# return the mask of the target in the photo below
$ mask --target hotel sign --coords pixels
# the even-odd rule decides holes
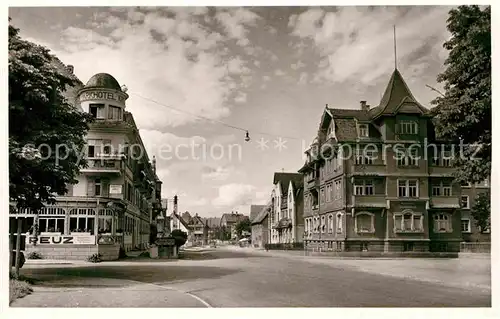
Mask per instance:
[[[91,90],[81,93],[79,98],[80,102],[91,100],[104,100],[117,101],[122,103],[126,100],[126,95],[124,94],[120,94],[112,92],[100,90]]]
[[[31,245],[36,244],[45,244],[62,245],[66,244],[77,245],[95,245],[95,236],[76,236],[66,235],[68,236],[62,235],[48,235],[46,236],[28,236],[26,239],[26,243]]]

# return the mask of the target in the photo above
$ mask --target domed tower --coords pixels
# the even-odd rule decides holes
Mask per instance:
[[[112,75],[105,73],[98,73],[91,77],[87,83],[78,93],[78,100],[84,112],[87,112],[93,115],[96,119],[107,120],[114,120],[119,121],[123,120],[123,115],[125,107],[125,102],[128,98],[128,94],[123,91],[118,82]]]

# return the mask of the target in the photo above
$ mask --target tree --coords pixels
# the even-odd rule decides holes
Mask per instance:
[[[88,130],[91,116],[80,112],[66,101],[63,93],[67,87],[75,84],[73,80],[59,70],[55,64],[56,58],[50,54],[48,49],[20,38],[18,29],[9,24],[9,186],[9,200],[16,202],[17,209],[28,208],[36,213],[47,203],[54,204],[56,195],[64,195],[67,191],[67,185],[77,183],[75,178],[86,163],[81,154],[85,144],[84,136]],[[20,271],[16,265],[16,274]],[[20,237],[18,232],[18,243]]]
[[[241,238],[243,232],[251,232],[251,223],[249,219],[248,218],[244,218],[236,224],[235,228],[238,238]]]
[[[175,240],[175,244],[177,248],[178,248],[185,244],[187,240],[188,234],[185,232],[179,229],[176,229],[171,232],[171,238],[172,236]]]
[[[431,102],[436,106],[433,110],[436,135],[440,139],[467,145],[463,150],[463,156],[455,156],[456,178],[458,182],[482,182],[491,175],[491,144],[492,128],[491,105],[491,15],[489,6],[484,9],[474,6],[461,6],[450,11],[447,23],[447,28],[451,34],[451,38],[442,46],[449,51],[449,55],[445,62],[446,70],[437,77],[438,82],[444,83],[445,93]]]
[[[487,192],[479,193],[476,198],[474,205],[471,210],[471,215],[476,221],[476,225],[480,227],[481,232],[483,232],[490,229],[491,224],[490,215],[491,210],[490,203],[490,190],[485,191]]]

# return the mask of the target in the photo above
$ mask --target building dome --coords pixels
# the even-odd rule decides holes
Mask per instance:
[[[85,88],[104,88],[116,90],[121,91],[121,88],[118,82],[112,75],[105,73],[98,73],[91,77],[85,86]]]

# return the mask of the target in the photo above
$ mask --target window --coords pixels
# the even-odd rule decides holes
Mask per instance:
[[[374,160],[376,156],[376,152],[371,150],[362,150],[358,149],[357,152],[356,161],[356,165],[373,165]]]
[[[335,199],[337,200],[342,198],[341,187],[341,182],[342,181],[338,180],[334,182],[335,184]]]
[[[108,111],[108,119],[119,120],[121,120],[121,117],[122,111],[120,107],[112,106],[110,104]]]
[[[321,203],[324,203],[325,201],[325,190],[323,187],[320,192],[321,192],[320,199],[321,199]]]
[[[358,233],[372,233],[375,231],[374,226],[374,215],[371,213],[365,212],[361,212],[356,215],[355,222],[355,228]]]
[[[321,216],[321,233],[325,233],[326,224],[325,220],[325,216]]]
[[[452,196],[452,188],[451,183],[446,181],[444,182],[441,181],[441,182],[433,184],[432,187],[432,196],[448,196],[446,197]]]
[[[79,208],[77,209],[72,209],[70,212],[70,233],[74,233],[85,232],[89,233],[94,236],[95,209]]]
[[[338,233],[342,233],[343,229],[342,213],[338,213],[336,216],[336,232]]]
[[[328,218],[328,231],[329,233],[333,233],[334,227],[334,221],[333,216],[331,213]]]
[[[435,196],[441,196],[441,186],[439,185],[433,185],[432,188],[432,195]]]
[[[45,207],[40,210],[38,224],[39,228],[39,232],[47,232],[63,234],[65,226],[65,212],[62,208],[49,207]]]
[[[105,109],[105,105],[103,104],[90,104],[89,107],[89,113],[95,118],[99,119],[103,119],[105,118],[104,113]]]
[[[439,213],[434,215],[434,232],[452,232],[451,217],[451,215],[444,213]]]
[[[368,137],[369,135],[368,125],[366,124],[359,124],[358,127],[359,133],[359,137]]]
[[[412,147],[406,150],[399,148],[396,149],[396,153],[397,165],[400,166],[418,166],[418,160],[419,158],[418,149]]]
[[[400,121],[399,124],[399,134],[418,134],[418,127],[417,122],[413,121]]]
[[[463,195],[465,196],[461,196],[461,208],[464,209],[470,209],[469,202],[469,196]]]
[[[102,184],[101,183],[101,179],[95,179],[95,183],[94,188],[95,189],[94,194],[96,196],[100,196],[101,194],[101,188]]]
[[[469,231],[470,233],[470,220],[468,219],[462,219],[461,222],[461,228],[462,232],[468,233]]]
[[[364,180],[366,181],[357,181],[355,187],[355,195],[372,195],[374,194],[374,190],[373,181],[369,180]]]
[[[414,251],[414,243],[412,242],[404,242],[403,245],[403,251]]]
[[[418,185],[417,180],[399,180],[398,183],[398,196],[401,197],[418,197]]]
[[[393,215],[394,223],[394,232],[423,232],[423,215],[421,214],[412,212],[407,210],[402,213],[397,213]]]
[[[442,162],[442,166],[449,167],[453,166],[452,165],[451,159],[452,159],[451,153],[450,151],[446,151],[444,152],[443,153]]]
[[[442,184],[443,190],[443,196],[451,196],[451,184],[449,183],[445,183],[447,184]]]

